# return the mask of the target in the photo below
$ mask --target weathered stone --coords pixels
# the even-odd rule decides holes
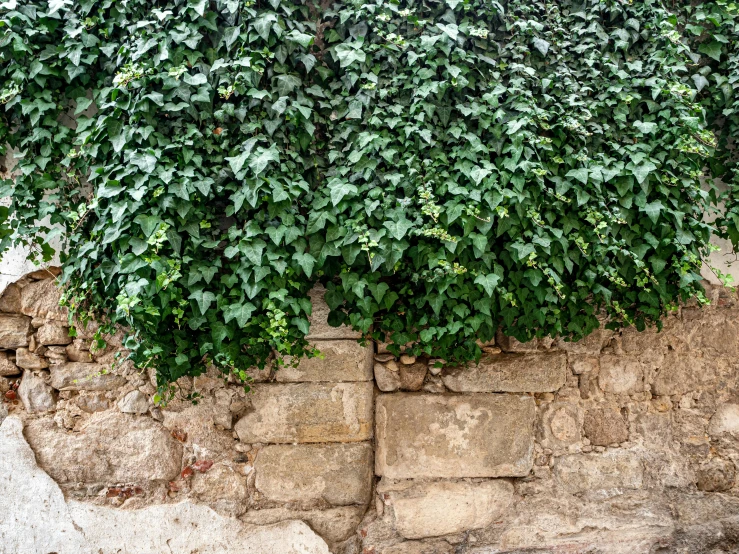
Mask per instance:
[[[253,410],[240,419],[234,427],[239,438],[243,443],[344,442],[366,441],[372,437],[372,414],[373,384],[369,382],[327,384],[319,383],[280,384],[266,384],[255,387],[252,399]]]
[[[51,366],[51,386],[58,390],[112,390],[126,383],[125,378],[108,372],[108,367],[101,364],[94,364],[70,362],[62,364]]]
[[[696,471],[697,480],[696,485],[699,490],[709,492],[717,492],[730,490],[733,486],[735,481],[736,469],[732,461],[715,458],[707,462],[700,465]]]
[[[561,402],[554,402],[542,407],[542,414],[537,429],[538,435],[542,445],[548,448],[565,449],[572,445],[580,442],[583,419],[582,411],[576,404]]]
[[[583,427],[585,435],[594,446],[607,446],[611,444],[626,442],[629,438],[629,431],[625,421],[619,410],[614,406],[601,406],[588,410],[585,415]]]
[[[375,362],[374,365],[374,374],[376,383],[379,389],[384,392],[392,392],[398,390],[400,386],[400,375],[399,371],[392,371],[385,363]]]
[[[376,411],[377,443],[375,472],[379,475],[395,479],[433,477],[491,477],[527,475],[533,463],[533,425],[535,413],[534,399],[529,396],[471,394],[467,395],[408,394],[398,393],[378,396]]]
[[[400,390],[415,391],[421,390],[425,379],[428,368],[427,364],[422,362],[415,362],[411,364],[401,363],[399,366]]]
[[[328,545],[304,523],[295,521],[264,527],[257,527],[219,515],[209,508],[186,502],[153,506],[138,510],[122,510],[72,501],[67,503],[58,485],[36,465],[34,454],[23,438],[21,420],[10,416],[0,426],[0,514],[0,551],[15,554],[107,554],[120,553],[123,544],[126,551],[150,554],[193,553],[204,554],[329,554]]]
[[[16,365],[14,361],[10,359],[7,352],[0,352],[0,377],[11,376],[17,375],[21,373],[21,369]]]
[[[405,538],[414,539],[446,535],[484,528],[490,525],[504,513],[513,500],[513,485],[503,480],[476,482],[443,482],[425,483],[403,482],[392,484],[381,482],[377,490],[385,504],[393,509],[396,530]]]
[[[533,352],[538,350],[539,343],[537,338],[525,343],[519,341],[513,337],[505,336],[499,329],[495,338],[495,343],[505,352]]]
[[[94,413],[78,433],[67,433],[57,427],[50,417],[30,421],[25,432],[28,441],[36,454],[38,462],[57,482],[66,483],[84,482],[89,483],[143,483],[153,480],[172,480],[178,476],[181,468],[182,446],[159,424],[148,418],[139,418],[115,412]]]
[[[24,369],[31,370],[37,370],[44,369],[49,367],[49,360],[32,352],[26,348],[18,348],[16,351],[16,365]]]
[[[279,502],[300,502],[323,501],[335,506],[358,504],[368,504],[370,497],[371,489],[373,450],[367,442],[358,444],[296,445],[279,445],[267,446],[260,451],[255,461],[256,478],[255,485],[258,491],[268,499]]]
[[[566,491],[573,493],[580,493],[588,490],[611,489],[638,489],[642,487],[643,479],[643,471],[642,462],[631,452],[620,450],[610,450],[600,454],[594,454],[567,455],[556,458],[554,469],[555,474]]]
[[[664,359],[652,384],[652,394],[666,396],[682,394],[696,389],[707,375],[703,360],[695,355],[684,355],[671,352]]]
[[[600,363],[599,357],[591,356],[581,356],[574,354],[568,354],[568,361],[573,373],[577,375],[588,373],[595,373],[599,369]]]
[[[454,546],[443,540],[433,541],[434,542],[424,541],[408,541],[392,545],[382,549],[380,554],[454,554],[456,550]]]
[[[33,317],[57,320],[67,322],[67,309],[59,306],[59,302],[61,294],[53,279],[30,282],[21,291],[21,313]]]
[[[53,279],[57,277],[61,274],[61,268],[57,266],[50,266],[45,268],[40,269],[27,274],[26,277],[33,280],[38,280]]]
[[[29,335],[31,332],[31,318],[21,315],[0,315],[0,348],[13,349],[27,346],[29,342]]]
[[[4,403],[0,402],[0,426],[8,415],[8,411],[7,407]]]
[[[640,362],[635,358],[623,356],[603,355],[600,361],[599,386],[605,392],[616,394],[629,394],[643,392],[643,368]]]
[[[328,324],[327,320],[330,309],[324,299],[326,290],[322,285],[318,284],[308,293],[312,303],[312,313],[309,319],[310,327],[309,332],[306,338],[309,340],[322,339],[356,339],[361,337],[361,333],[353,330],[344,324],[339,327],[333,327]]]
[[[73,338],[69,336],[69,327],[57,321],[51,321],[40,327],[37,332],[37,340],[42,345],[69,345],[73,340]]]
[[[247,484],[247,478],[236,468],[225,464],[217,463],[204,473],[195,472],[191,484],[191,490],[195,497],[220,513],[234,517],[240,516],[247,510],[249,495]]]
[[[301,358],[296,368],[290,366],[291,358],[286,359],[287,364],[276,371],[275,376],[277,382],[337,382],[372,381],[372,350],[371,346],[362,347],[357,341],[343,340],[330,340],[310,343],[321,352],[324,358]]]
[[[16,283],[10,283],[0,297],[0,312],[20,314],[21,308],[21,289]]]
[[[56,407],[56,403],[53,393],[53,389],[38,375],[30,371],[25,371],[17,392],[19,397],[27,412],[32,413],[38,413],[52,410]]]
[[[90,413],[107,410],[110,406],[110,402],[106,397],[104,391],[94,391],[88,392],[82,391],[79,395],[75,397],[75,402],[79,408],[85,412]]]
[[[300,520],[305,522],[331,546],[348,539],[354,534],[366,510],[365,506],[346,506],[321,510],[299,510],[283,508],[278,508],[255,510],[250,510],[240,518],[243,522],[261,525],[272,524],[283,521],[292,520]]]
[[[718,437],[725,434],[731,435],[735,437],[739,437],[739,404],[722,404],[717,409],[710,421],[708,428],[708,433],[713,437]]]
[[[478,364],[445,369],[442,379],[446,387],[455,392],[554,392],[565,384],[567,373],[567,358],[565,352],[552,352],[536,354],[504,354],[484,356]]]
[[[125,395],[124,397],[119,400],[118,405],[119,410],[124,413],[139,414],[147,413],[150,404],[147,396],[138,390],[134,390]]]
[[[89,347],[83,339],[75,339],[74,342],[66,347],[66,351],[69,361],[74,362],[91,363],[93,360],[91,353],[89,351]]]

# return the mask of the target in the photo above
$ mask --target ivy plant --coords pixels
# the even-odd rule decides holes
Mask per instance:
[[[318,1],[314,0],[86,0],[5,0],[0,6],[0,138],[12,172],[0,185],[11,206],[0,211],[0,249],[22,244],[37,258],[50,258],[52,238],[63,240],[65,303],[79,320],[95,317],[130,330],[126,344],[139,367],[155,366],[162,395],[181,376],[199,374],[210,363],[248,383],[249,368],[317,353],[307,340],[311,307],[307,292],[319,281],[326,286],[331,325],[349,324],[367,339],[390,341],[391,349],[460,363],[480,358],[479,342],[491,339],[498,329],[523,341],[546,335],[578,340],[599,326],[605,314],[608,327],[656,325],[678,302],[694,297],[705,302],[699,276],[713,232],[739,241],[739,186],[729,149],[736,126],[733,100],[737,77],[736,5],[719,0],[677,9],[657,1],[427,0]],[[722,201],[729,207],[714,226],[705,222]],[[701,185],[706,179],[724,179],[728,192]]]

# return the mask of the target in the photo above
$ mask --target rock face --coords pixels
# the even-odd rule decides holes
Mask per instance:
[[[39,356],[25,348],[18,348],[16,351],[16,365],[21,368],[31,370],[38,370],[48,368],[50,364],[48,358]]]
[[[563,456],[557,459],[554,470],[561,483],[568,492],[578,493],[590,490],[627,489],[640,489],[643,483],[643,466],[640,460],[622,451],[613,450],[600,454],[591,454],[586,456],[576,455]]]
[[[372,381],[372,346],[362,347],[357,341],[335,340],[329,341],[319,341],[311,343],[321,352],[324,358],[302,358],[296,367],[292,367],[288,364],[277,371],[275,377],[278,382],[339,382]]]
[[[395,479],[433,477],[493,477],[526,475],[532,466],[534,437],[533,432],[535,406],[532,397],[505,395],[416,395],[399,393],[382,395],[377,398],[376,417],[377,435],[376,474]]]
[[[406,539],[414,539],[454,534],[474,529],[484,528],[492,524],[494,520],[502,515],[513,501],[513,486],[508,482],[500,480],[473,482],[445,482],[423,483],[402,482],[395,484],[381,483],[377,491],[387,506],[393,510],[396,530]]]
[[[14,349],[28,346],[28,337],[31,331],[31,318],[20,315],[10,315],[2,314],[0,317],[0,348],[9,349]]]
[[[67,309],[59,306],[60,292],[53,279],[46,279],[32,282],[23,287],[21,291],[21,313],[27,316],[65,322],[67,321]]]
[[[373,384],[369,382],[352,383],[332,383],[266,384],[256,388],[251,400],[255,410],[240,419],[234,427],[240,440],[245,443],[340,442],[367,441],[372,437],[372,414]]]
[[[108,372],[108,367],[102,364],[69,362],[53,366],[51,369],[51,386],[58,390],[88,390],[93,391],[112,390],[126,383],[124,378]]]
[[[457,392],[550,392],[558,390],[565,382],[567,374],[567,358],[564,352],[540,354],[502,354],[485,356],[478,364],[446,370],[443,375],[443,382],[448,389]]]
[[[61,554],[112,554],[142,552],[149,554],[169,554],[173,552],[196,552],[200,554],[330,554],[326,543],[305,524],[296,520],[265,527],[256,527],[219,515],[211,509],[188,502],[150,507],[139,510],[122,510],[95,506],[73,501],[66,503],[62,492],[52,479],[36,466],[33,452],[23,438],[21,420],[10,416],[0,426],[0,514],[0,535],[3,552],[22,554],[57,552]]]
[[[367,504],[370,499],[372,474],[372,447],[367,443],[349,444],[305,445],[281,445],[267,446],[259,452],[255,463],[256,479],[255,485],[257,490],[269,499],[280,502],[300,502],[323,501],[335,506],[358,504]]]
[[[592,445],[603,446],[607,446],[612,444],[625,442],[629,437],[629,432],[623,417],[619,411],[613,407],[598,407],[587,411],[584,420],[584,432],[586,436],[590,441]]]
[[[38,375],[30,371],[26,371],[23,376],[21,383],[18,389],[18,395],[26,410],[30,413],[35,413],[44,412],[52,410],[56,407],[56,401],[53,394],[53,389]]]
[[[37,332],[37,340],[42,345],[69,345],[73,340],[73,338],[69,336],[69,328],[58,321],[52,321],[41,326]]]
[[[21,373],[21,369],[11,360],[6,352],[0,352],[0,377],[13,376],[17,375]]]
[[[59,429],[50,417],[30,421],[25,429],[26,438],[36,454],[39,465],[58,482],[65,483],[75,482],[92,483],[139,483],[158,480],[167,481],[175,479],[181,473],[182,445],[155,421],[113,412],[94,413],[80,433],[67,433]]]
[[[119,401],[118,406],[121,412],[132,414],[142,414],[147,412],[149,408],[149,400],[142,392],[135,390],[127,394]]]

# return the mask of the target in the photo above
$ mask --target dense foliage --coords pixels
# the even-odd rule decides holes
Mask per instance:
[[[406,344],[416,354],[464,362],[480,355],[476,340],[489,340],[498,328],[522,340],[547,335],[581,338],[599,325],[598,314],[607,313],[610,326],[654,324],[679,301],[702,295],[699,274],[712,229],[703,217],[719,200],[715,191],[700,189],[704,168],[728,184],[729,211],[715,231],[739,240],[739,182],[728,150],[736,127],[737,7],[721,0],[679,8],[656,1],[429,0],[317,2],[313,0],[127,0],[7,0],[0,6],[0,138],[15,158],[14,177],[2,181],[2,196],[10,196],[0,247],[26,243],[42,258],[53,253],[48,241],[58,232],[66,245],[63,279],[68,305],[83,318],[96,313],[132,329],[128,343],[139,366],[156,365],[161,386],[212,363],[247,380],[246,368],[263,365],[273,356],[314,354],[305,338],[311,306],[306,293],[317,280],[326,284],[331,324],[347,323],[372,338]]]

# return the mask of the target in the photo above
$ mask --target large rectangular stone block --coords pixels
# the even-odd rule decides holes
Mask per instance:
[[[261,384],[254,387],[254,393],[251,397],[253,410],[241,418],[235,426],[235,430],[240,440],[246,443],[282,443],[353,442],[369,440],[372,436],[373,382],[355,382],[351,383],[330,383]]]
[[[378,396],[376,411],[377,446],[375,470],[377,474],[394,479],[419,478],[527,476],[533,464],[535,403],[532,396],[489,394],[444,395],[436,394],[388,394]]]
[[[329,340],[327,341],[313,341],[312,345],[320,351],[323,357],[301,358],[296,368],[287,364],[276,371],[275,375],[277,382],[337,382],[372,381],[373,351],[371,344],[363,348],[356,340]]]
[[[0,318],[0,348],[16,349],[16,348],[28,346],[28,336],[31,332],[31,318],[23,315],[2,315]]]
[[[457,367],[446,371],[442,377],[445,386],[454,392],[554,392],[565,384],[567,373],[567,359],[565,351],[548,353],[505,354],[489,355],[482,358],[478,364]]]
[[[255,462],[256,479],[255,483],[256,489],[268,499],[279,502],[306,502],[325,501],[335,506],[369,503],[371,490],[373,450],[369,443],[354,443],[352,444],[335,444],[275,445],[265,447],[259,453]]]

